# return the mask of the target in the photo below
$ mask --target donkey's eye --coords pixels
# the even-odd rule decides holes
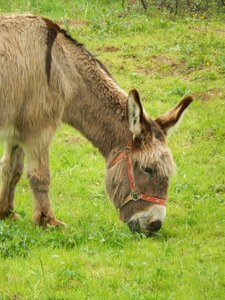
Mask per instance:
[[[148,167],[143,168],[142,166],[143,171],[149,175],[153,175],[154,171],[152,168]]]

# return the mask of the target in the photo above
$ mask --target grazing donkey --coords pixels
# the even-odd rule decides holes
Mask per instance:
[[[55,218],[49,199],[50,174],[49,169],[49,145],[56,129],[61,121],[70,125],[78,130],[97,147],[106,160],[107,164],[106,177],[106,188],[115,206],[119,211],[121,220],[128,224],[131,230],[149,234],[160,229],[164,220],[166,212],[165,208],[169,178],[174,168],[172,157],[166,145],[165,140],[168,131],[178,122],[184,111],[192,101],[191,97],[184,98],[175,108],[154,120],[149,117],[143,108],[137,91],[133,90],[127,95],[114,81],[102,63],[89,53],[82,45],[78,43],[56,24],[45,18],[30,15],[26,16],[0,16],[0,137],[5,143],[3,156],[1,162],[0,211],[0,217],[17,217],[14,211],[14,192],[23,170],[24,155],[26,155],[28,171],[28,176],[34,199],[34,223],[41,226],[51,225],[55,226],[63,224]]]

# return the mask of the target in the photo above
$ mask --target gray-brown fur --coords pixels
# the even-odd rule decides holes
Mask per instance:
[[[140,145],[132,144],[133,164],[134,173],[137,190],[144,194],[159,198],[165,199],[167,196],[167,192],[169,179],[173,172],[174,168],[174,163],[169,151],[161,141],[149,132]],[[130,192],[129,180],[127,174],[127,165],[126,160],[122,160],[119,164],[109,168],[106,175],[106,188],[116,208],[120,210],[120,217],[123,221],[127,222],[134,213],[149,207],[150,203],[145,201],[130,202],[123,206],[123,201]],[[152,170],[151,176],[143,171],[147,168]],[[112,158],[110,156],[109,162]],[[111,156],[114,156],[113,152]],[[157,133],[156,127],[155,129]]]
[[[23,159],[24,153],[27,159],[28,168],[27,172],[34,198],[34,222],[39,225],[59,225],[63,223],[56,220],[51,208],[48,194],[50,182],[49,157],[48,148],[57,126],[62,121],[76,128],[95,145],[106,159],[112,156],[112,152],[122,148],[130,141],[135,134],[129,131],[127,94],[119,88],[103,65],[82,46],[69,36],[56,24],[45,18],[30,16],[0,16],[0,139],[6,142],[5,149],[1,164],[0,213],[0,217],[8,216],[14,210],[13,199],[15,187],[21,175],[23,167]],[[146,130],[132,142],[135,151],[133,162],[137,161],[135,171],[137,178],[140,171],[140,165],[148,164],[151,157],[159,159],[163,152],[168,153],[164,141],[164,135],[157,123],[149,119],[144,112],[141,128]],[[116,174],[110,174],[114,170],[108,170],[106,178],[107,187],[116,207],[121,195],[126,194],[127,187],[125,171],[121,164],[117,168]],[[114,182],[119,180],[121,187],[115,187],[119,194],[111,195]],[[140,208],[147,205],[139,202]],[[172,161],[165,161],[165,164],[172,164]],[[154,189],[154,193],[159,197],[158,192]],[[169,170],[170,166],[161,168]],[[158,166],[163,165],[162,159]],[[153,150],[153,155],[147,153]],[[161,141],[157,136],[161,136]]]

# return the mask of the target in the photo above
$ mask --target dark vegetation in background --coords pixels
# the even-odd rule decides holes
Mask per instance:
[[[129,7],[135,4],[140,3],[143,7],[145,11],[149,10],[152,8],[150,7],[155,7],[163,11],[165,10],[172,14],[185,14],[189,13],[191,14],[210,13],[214,12],[215,13],[219,13],[217,12],[224,13],[225,11],[225,0],[126,0],[122,0],[122,4],[124,8]]]

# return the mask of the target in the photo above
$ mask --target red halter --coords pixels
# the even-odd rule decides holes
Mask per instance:
[[[124,203],[123,204],[120,208],[121,208],[130,201],[134,201],[143,200],[153,203],[166,206],[166,199],[159,198],[146,195],[139,193],[136,189],[134,174],[132,165],[131,156],[130,152],[125,151],[128,149],[125,149],[125,150],[119,153],[109,164],[109,168],[118,163],[125,158],[126,158],[127,164],[129,181],[130,185],[131,192],[130,193],[125,199]]]

